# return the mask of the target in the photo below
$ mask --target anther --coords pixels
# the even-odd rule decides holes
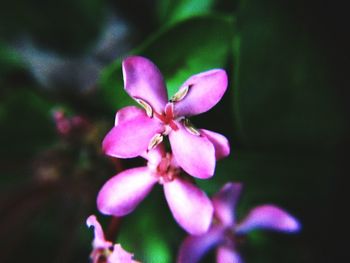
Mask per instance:
[[[187,86],[182,88],[177,92],[176,92],[170,100],[170,102],[177,102],[182,100],[187,94],[189,90],[189,88],[193,85],[189,85]]]
[[[152,117],[153,113],[153,110],[151,106],[149,105],[151,104],[149,104],[143,100],[138,98],[135,98],[136,101],[145,109],[146,113],[149,117]]]
[[[183,123],[185,128],[186,128],[187,131],[194,135],[199,136],[200,136],[200,132],[193,126],[187,118],[185,119],[184,119]]]
[[[163,140],[163,135],[161,134],[155,134],[150,141],[149,145],[148,146],[148,150],[152,150],[153,149],[160,144]]]

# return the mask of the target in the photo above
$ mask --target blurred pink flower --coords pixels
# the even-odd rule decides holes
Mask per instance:
[[[300,224],[295,218],[277,206],[271,205],[263,205],[253,208],[244,219],[237,223],[234,210],[240,194],[242,186],[240,183],[227,183],[212,199],[214,207],[214,214],[215,218],[209,231],[202,235],[194,236],[188,236],[181,245],[178,257],[178,263],[196,263],[210,250],[217,247],[217,263],[242,263],[243,261],[236,249],[236,238],[249,232],[256,229],[267,229],[289,233],[300,231]]]
[[[149,60],[142,57],[134,56],[123,60],[123,67],[124,87],[127,93],[141,105],[146,111],[133,108],[133,112],[123,124],[117,125],[105,136],[103,143],[103,148],[106,154],[120,158],[130,158],[138,156],[144,152],[153,148],[163,140],[163,136],[168,135],[174,157],[179,165],[190,175],[203,179],[213,176],[217,159],[228,155],[230,148],[227,140],[223,135],[206,130],[197,130],[191,125],[186,117],[206,112],[219,102],[227,88],[227,76],[225,71],[221,69],[214,69],[191,76],[179,89],[177,93],[168,101],[167,90],[162,76],[158,68]],[[126,111],[125,107],[120,111]],[[128,111],[132,109],[127,106]]]
[[[118,244],[112,244],[112,242],[105,240],[105,237],[102,228],[95,215],[88,216],[86,223],[88,227],[94,226],[94,239],[92,244],[93,248],[92,253],[89,255],[93,263],[107,262],[108,263],[138,263],[132,259],[133,254],[127,252]]]
[[[55,122],[57,132],[62,136],[64,137],[68,137],[74,135],[80,135],[87,131],[90,127],[90,124],[88,120],[81,116],[77,115],[70,117],[66,116],[65,112],[60,109],[58,109],[53,111],[53,118]]]
[[[174,159],[171,154],[164,152],[163,144],[159,144],[157,147],[149,151],[142,156],[148,160],[147,166],[129,169],[118,174],[107,181],[100,191],[97,198],[97,205],[99,210],[104,214],[118,216],[123,216],[128,214],[133,211],[138,204],[143,200],[157,182],[163,185],[166,200],[175,219],[189,234],[201,234],[207,231],[211,223],[213,212],[213,206],[206,194],[192,183],[180,175],[181,170]]]

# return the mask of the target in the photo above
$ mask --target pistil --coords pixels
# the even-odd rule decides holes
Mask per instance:
[[[174,107],[172,102],[169,102],[165,107],[165,112],[161,114],[154,112],[154,116],[156,117],[166,125],[170,126],[173,130],[177,131],[179,128],[176,123],[174,119],[174,112],[173,107]]]

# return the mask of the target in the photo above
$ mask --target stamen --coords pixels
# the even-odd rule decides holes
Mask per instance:
[[[177,102],[183,99],[184,99],[184,98],[187,94],[191,85],[190,85],[188,86],[187,86],[183,88],[181,88],[178,92],[174,94],[172,98],[171,97],[170,102]]]
[[[152,150],[153,149],[163,141],[163,135],[161,134],[155,134],[152,138],[148,146],[148,150]]]
[[[184,119],[183,123],[185,128],[186,128],[187,131],[194,135],[199,136],[200,136],[200,132],[192,125],[188,119]]]
[[[153,113],[153,110],[151,106],[149,105],[151,104],[149,104],[143,100],[138,98],[135,98],[136,101],[145,109],[146,113],[149,117],[152,117]]]

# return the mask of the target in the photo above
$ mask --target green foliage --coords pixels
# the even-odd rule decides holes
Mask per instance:
[[[172,24],[190,17],[195,16],[206,14],[210,12],[215,1],[213,0],[174,0],[176,1],[170,0],[158,0],[158,13],[159,19],[161,23]]]
[[[14,69],[19,68],[21,67],[21,63],[19,58],[15,51],[0,41],[0,72],[1,74],[5,74]]]

